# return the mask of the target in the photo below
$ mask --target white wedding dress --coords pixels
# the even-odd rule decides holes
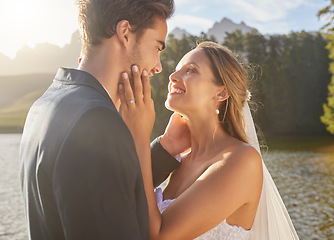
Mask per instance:
[[[228,225],[225,220],[207,232],[195,239],[198,240],[259,240],[299,240],[298,236],[291,220],[288,212],[282,200],[274,182],[270,174],[263,161],[262,160],[263,172],[263,183],[261,196],[259,204],[252,228],[250,230],[246,230],[241,227]],[[261,153],[253,120],[248,103],[246,103],[243,109],[246,136],[249,144],[252,145],[261,155]],[[155,192],[158,206],[161,213],[175,200],[163,200],[162,190],[158,188]]]
[[[252,230],[246,230],[241,227],[237,226],[235,226],[229,225],[225,220],[207,232],[200,236],[194,239],[197,240],[249,240],[251,235]],[[160,213],[161,213],[176,199],[173,199],[163,200],[163,196],[161,188],[157,188],[155,191],[155,195],[156,197],[157,203]]]

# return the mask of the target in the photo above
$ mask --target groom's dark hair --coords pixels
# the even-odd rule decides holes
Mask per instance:
[[[174,13],[174,0],[76,0],[79,7],[79,16],[78,20],[81,32],[81,38],[84,50],[91,45],[96,45],[100,44],[103,38],[109,38],[115,35],[117,23],[123,20],[128,20],[132,28],[132,32],[136,33],[137,38],[140,39],[145,29],[153,27],[156,17],[163,19],[168,19]]]

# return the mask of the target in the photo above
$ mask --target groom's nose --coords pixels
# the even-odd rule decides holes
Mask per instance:
[[[155,67],[154,68],[154,73],[160,73],[162,71],[162,67],[160,59],[160,53],[157,58],[157,63]]]

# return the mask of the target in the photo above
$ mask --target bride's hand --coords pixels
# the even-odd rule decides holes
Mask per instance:
[[[163,148],[172,155],[174,156],[181,153],[189,150],[190,146],[190,134],[189,129],[187,123],[185,119],[181,117],[181,115],[175,112],[170,118],[169,122],[166,128],[165,132],[160,138],[160,142]]]
[[[134,139],[136,144],[142,141],[149,142],[151,133],[153,128],[155,116],[154,104],[151,98],[151,91],[149,79],[147,71],[144,69],[141,75],[138,68],[135,64],[132,68],[132,73],[133,77],[134,87],[133,92],[132,90],[127,73],[122,73],[122,83],[119,87],[119,93],[121,102],[122,112],[122,116],[124,121],[128,127]]]

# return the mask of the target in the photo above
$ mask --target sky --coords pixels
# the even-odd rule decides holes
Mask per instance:
[[[169,31],[173,30],[176,26],[186,30],[193,35],[199,35],[202,31],[206,32],[216,22],[220,21],[226,17],[237,23],[244,22],[249,26],[258,29],[261,34],[287,34],[293,31],[318,31],[325,23],[324,19],[318,19],[317,12],[329,4],[330,0],[205,0],[175,0],[176,8],[175,14],[168,22]],[[25,46],[32,48],[37,44],[47,42],[57,45],[61,47],[70,42],[72,33],[78,29],[77,20],[78,10],[74,0],[0,0],[0,53],[15,59],[16,52]]]

